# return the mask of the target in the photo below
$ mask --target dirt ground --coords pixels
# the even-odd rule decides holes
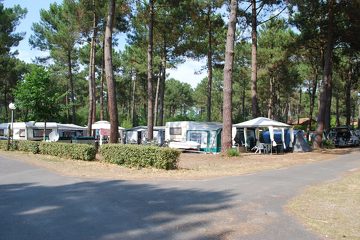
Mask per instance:
[[[0,151],[1,155],[11,157],[34,165],[43,167],[56,172],[62,175],[78,177],[82,177],[106,179],[121,179],[125,180],[148,179],[199,179],[238,175],[272,169],[277,169],[302,164],[332,159],[339,155],[360,150],[359,149],[336,149],[320,151],[315,151],[308,153],[289,153],[278,155],[246,153],[241,153],[240,157],[225,157],[220,155],[192,153],[182,153],[179,160],[178,169],[174,170],[144,169],[132,169],[104,162],[100,160],[90,162],[73,160],[43,155],[36,155],[28,153]]]

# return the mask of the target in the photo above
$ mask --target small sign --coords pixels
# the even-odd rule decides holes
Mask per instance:
[[[110,130],[108,129],[100,129],[100,135],[105,136],[110,136]]]

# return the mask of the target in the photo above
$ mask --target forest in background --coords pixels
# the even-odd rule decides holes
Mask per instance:
[[[230,116],[227,122],[238,123],[261,115],[283,122],[295,122],[300,118],[312,118],[318,120],[318,126],[308,126],[308,130],[317,128],[319,134],[333,126],[354,124],[358,117],[359,96],[360,2],[341,0],[289,0],[285,1],[275,0],[147,0],[65,0],[60,4],[54,3],[40,12],[41,21],[33,24],[29,44],[34,48],[49,52],[47,57],[39,57],[31,64],[26,64],[17,58],[17,52],[12,50],[23,39],[24,33],[16,33],[16,27],[26,14],[26,10],[19,6],[6,9],[0,1],[0,122],[8,122],[10,118],[9,102],[17,102],[16,121],[51,121],[89,125],[98,120],[110,120],[114,129],[119,125],[126,128],[141,125],[153,126],[176,120],[216,121],[225,123],[225,115]],[[184,62],[188,59],[203,60],[205,64],[202,70],[208,74],[194,89],[187,83],[168,78],[167,70]],[[127,33],[127,43],[123,51],[114,50],[113,46],[117,45],[119,33]],[[33,88],[41,89],[36,93],[30,92]]]

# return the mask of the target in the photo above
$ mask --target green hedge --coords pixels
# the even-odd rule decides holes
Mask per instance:
[[[86,161],[94,160],[96,155],[96,150],[94,146],[86,144],[76,144],[68,143],[46,142],[40,142],[39,147],[39,153],[43,154],[56,156],[80,160],[88,160]]]
[[[8,140],[0,140],[0,149],[2,150],[9,151],[13,151],[17,150],[18,141],[16,141],[16,140],[12,142],[10,140],[10,144],[8,148]]]
[[[6,140],[0,140],[0,149],[3,150],[7,150],[8,148],[8,141]]]
[[[173,169],[177,168],[177,163],[180,153],[179,151],[173,149],[151,146],[135,145],[125,144],[127,145],[119,144],[106,144],[101,146],[100,150],[101,154],[107,162],[114,163],[131,167],[154,167],[160,169]]]
[[[31,141],[24,140],[20,141],[17,141],[17,150],[26,152],[30,152],[34,154],[40,153],[39,152],[39,146],[40,142],[38,141]]]

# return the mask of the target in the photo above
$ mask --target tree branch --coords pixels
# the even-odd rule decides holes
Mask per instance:
[[[284,10],[288,7],[285,7],[277,14],[262,22],[260,22],[259,21],[258,26],[271,20],[277,17],[284,11],[286,11]]]

